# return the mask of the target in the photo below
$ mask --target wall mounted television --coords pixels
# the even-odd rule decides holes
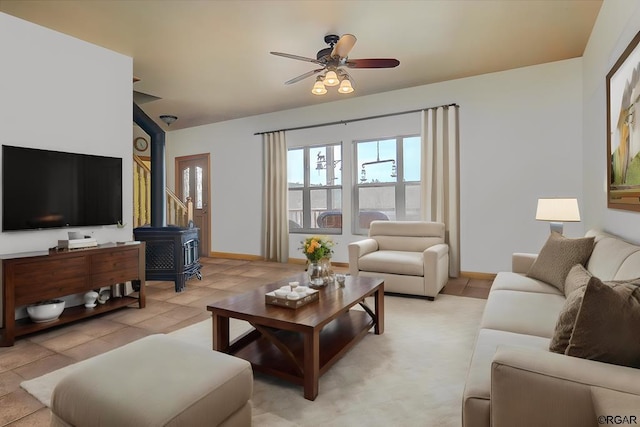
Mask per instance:
[[[110,225],[122,220],[122,159],[118,158],[2,145],[2,230],[8,231],[65,227]]]

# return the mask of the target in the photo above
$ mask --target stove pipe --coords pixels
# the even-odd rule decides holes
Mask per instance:
[[[150,198],[151,206],[151,227],[166,227],[166,199],[165,186],[166,178],[165,155],[165,133],[160,126],[156,123],[134,102],[133,105],[133,121],[148,134],[150,138],[151,154],[151,186],[150,190],[151,194]]]

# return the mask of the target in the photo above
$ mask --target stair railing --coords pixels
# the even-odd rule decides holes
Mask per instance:
[[[134,155],[133,172],[133,216],[134,228],[151,223],[150,197],[151,177],[151,170],[138,155]],[[187,202],[183,203],[170,189],[166,188],[167,200],[167,224],[177,225],[185,228],[189,222],[193,220],[193,203],[190,197],[187,198]]]

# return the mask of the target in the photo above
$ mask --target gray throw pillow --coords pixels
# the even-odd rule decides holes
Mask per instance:
[[[527,274],[528,277],[543,281],[554,286],[564,293],[564,282],[572,267],[576,264],[580,264],[584,265],[588,260],[593,250],[595,238],[591,237],[574,239],[567,238],[556,232],[552,232],[547,241],[541,250],[536,260]]]
[[[584,294],[569,343],[565,353],[566,355],[626,366],[640,368],[640,340],[637,335],[640,330],[640,287],[637,280],[632,282],[603,284],[597,277],[592,277],[584,290]]]
[[[557,353],[564,354],[569,343],[574,327],[577,315],[581,305],[585,289],[592,276],[581,264],[576,264],[571,269],[566,277],[564,289],[566,300],[557,320],[553,336],[550,343],[549,350]]]

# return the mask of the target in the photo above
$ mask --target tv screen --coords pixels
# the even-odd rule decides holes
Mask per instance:
[[[122,220],[122,158],[117,158],[2,145],[2,222],[4,231],[80,226],[110,225]]]

